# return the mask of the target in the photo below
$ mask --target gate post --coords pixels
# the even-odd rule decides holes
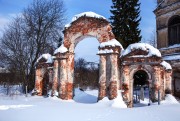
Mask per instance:
[[[37,91],[37,95],[40,96],[42,96],[42,82],[43,76],[42,78],[41,68],[37,66],[36,65],[35,78],[35,90]]]
[[[60,66],[59,64],[60,70],[59,68],[60,72],[60,77],[59,84],[60,82],[59,87],[59,97],[62,99],[67,99],[66,82],[67,84],[67,62],[66,64],[67,58],[64,56],[63,55],[60,59]]]
[[[167,92],[172,93],[172,70],[166,70],[165,73],[165,91],[169,91]]]
[[[122,76],[123,82],[122,86],[123,94],[123,100],[126,102],[127,106],[131,108],[133,105],[133,101],[132,103],[133,100],[131,96],[132,95],[134,94],[132,92],[134,91],[130,88],[133,86],[131,81],[130,80],[130,70],[128,65],[124,65],[122,69],[123,73],[122,75],[123,77]]]
[[[152,83],[152,92],[151,99],[153,102],[158,101],[158,89],[159,91],[161,87],[160,84],[160,75],[161,77],[160,72],[161,72],[160,67],[156,66],[154,66],[154,79]]]
[[[57,57],[54,61],[53,71],[54,71],[53,81],[52,94],[51,93],[52,96],[56,95],[58,86],[58,69],[59,63],[57,59]]]
[[[99,74],[99,89],[98,100],[102,100],[106,95],[106,55],[104,54],[99,54],[100,58]]]
[[[67,58],[68,56],[67,61],[67,66],[68,64],[67,71],[67,75],[66,90],[67,93],[66,98],[67,100],[72,99],[73,99],[73,90],[74,76],[74,53],[73,52],[69,52],[68,54],[67,52]]]
[[[110,93],[109,98],[110,100],[116,98],[117,96],[117,92],[118,88],[117,84],[118,78],[118,53],[112,53],[110,56],[110,61],[111,67],[110,76],[109,91],[109,95]]]

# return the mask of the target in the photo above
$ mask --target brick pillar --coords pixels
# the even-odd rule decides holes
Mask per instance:
[[[54,64],[53,69],[54,73],[53,80],[53,85],[52,92],[52,96],[54,96],[57,91],[58,85],[58,67],[59,65],[58,60],[54,60]]]
[[[109,91],[109,98],[110,100],[116,98],[117,97],[117,93],[118,87],[117,88],[118,74],[118,54],[116,53],[114,53],[110,55],[111,70],[110,75],[112,76],[110,76]]]
[[[150,97],[153,102],[158,101],[158,89],[159,91],[161,87],[160,86],[160,80],[161,76],[160,78],[161,74],[161,70],[160,67],[156,66],[154,66],[154,79],[152,83],[151,93],[151,97]]]
[[[130,83],[130,70],[128,64],[127,66],[123,66],[123,73],[122,71],[123,75],[122,73],[123,79],[122,77],[123,81],[122,86],[123,95],[123,99],[127,105],[128,107],[132,107],[133,103],[131,99],[131,92],[133,88],[133,86],[131,90]]]
[[[161,97],[159,98],[162,100],[166,99],[165,98],[165,85],[166,87],[165,82],[166,78],[165,80],[166,76],[165,78],[165,72],[163,68],[161,68],[161,73],[159,74],[161,74],[159,82],[159,87],[161,96],[160,94]]]
[[[67,69],[66,58],[64,58],[60,60],[60,80],[59,93],[59,97],[62,99],[66,99],[66,90],[67,76]]]
[[[68,64],[67,71],[67,80],[68,78],[66,85],[66,89],[67,93],[66,98],[67,100],[72,99],[73,99],[73,89],[74,75],[74,53],[68,53],[67,66]]]
[[[165,74],[165,90],[168,91],[172,92],[172,71],[166,71]]]
[[[106,55],[102,54],[98,55],[100,56],[100,60],[99,75],[99,89],[98,100],[99,100],[103,99],[106,95]]]
[[[43,80],[42,75],[41,68],[37,68],[36,70],[35,83],[35,88],[37,92],[37,95],[42,96],[42,78]]]

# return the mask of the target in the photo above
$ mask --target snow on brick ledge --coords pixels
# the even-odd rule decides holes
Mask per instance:
[[[106,18],[102,16],[90,11],[91,12],[85,12],[75,15],[74,16],[72,19],[71,23],[65,25],[66,28],[70,27],[72,22],[76,21],[77,19],[83,16],[85,16],[95,18],[105,19],[106,21]]]
[[[126,49],[122,52],[121,56],[124,56],[132,52],[132,51],[137,49],[142,50],[148,52],[148,53],[149,54],[144,57],[149,57],[154,56],[161,57],[161,54],[159,50],[150,45],[146,43],[134,43],[136,44],[132,44],[127,47],[127,49]]]
[[[166,60],[180,60],[180,55],[166,55],[168,56],[164,56],[163,59]]]
[[[101,48],[108,47],[113,47],[117,46],[121,47],[122,51],[123,49],[122,45],[115,39],[113,39],[111,40],[106,42],[102,42],[99,47]]]
[[[172,68],[170,64],[165,61],[162,61],[160,64],[167,70],[172,70]]]
[[[176,48],[180,47],[180,44],[175,44],[173,45],[168,47],[162,48],[159,50],[164,50],[169,49]]]
[[[53,61],[52,57],[48,52],[47,54],[42,54],[37,60],[37,64],[43,57],[46,61],[46,63],[53,63]]]
[[[64,53],[68,51],[68,50],[65,46],[64,48],[64,44],[61,45],[61,46],[54,51],[54,55],[58,53]]]
[[[112,49],[107,49],[103,50],[99,50],[98,53],[99,54],[100,54],[113,53],[114,53]]]

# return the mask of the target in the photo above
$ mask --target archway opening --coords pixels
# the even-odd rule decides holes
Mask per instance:
[[[139,70],[135,73],[134,73],[133,77],[134,81],[133,86],[133,103],[135,107],[140,107],[149,105],[149,83],[148,79],[149,79],[147,72],[143,70]]]
[[[98,94],[98,89],[99,71],[99,56],[97,55],[99,43],[97,39],[94,37],[87,37],[83,38],[82,36],[83,39],[77,42],[75,49],[75,53],[74,72],[74,80],[75,94],[74,99],[76,102],[83,103],[95,103],[97,102]]]

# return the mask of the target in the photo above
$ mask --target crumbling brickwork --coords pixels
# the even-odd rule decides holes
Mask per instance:
[[[82,40],[87,37],[91,36],[96,37],[100,44],[98,53],[99,57],[99,88],[98,101],[107,96],[110,100],[115,99],[118,95],[118,90],[122,90],[123,99],[129,108],[133,106],[133,86],[134,80],[133,76],[137,71],[142,70],[148,75],[148,82],[151,92],[150,100],[157,101],[157,93],[159,89],[161,92],[161,99],[164,99],[165,89],[171,89],[171,70],[166,71],[160,63],[162,62],[162,58],[158,56],[153,55],[149,56],[149,49],[146,50],[134,49],[129,54],[121,55],[123,49],[121,45],[118,41],[114,39],[111,26],[107,20],[103,18],[90,17],[86,16],[81,16],[76,20],[72,22],[70,26],[66,27],[64,31],[64,42],[62,46],[55,51],[52,64],[48,64],[46,60],[44,61],[38,61],[36,71],[36,81],[35,88],[39,91],[38,95],[42,95],[42,84],[45,72],[49,71],[51,81],[52,89],[51,97],[55,95],[64,100],[68,100],[73,99],[74,93],[74,89],[73,85],[74,81],[74,51],[77,44]]]
[[[133,77],[136,72],[140,70],[145,72],[147,74],[148,78],[149,79],[147,79],[150,91],[150,97],[148,98],[154,102],[156,102],[158,99],[158,90],[159,90],[161,95],[160,99],[163,100],[165,97],[165,91],[166,89],[170,89],[171,91],[171,70],[166,70],[160,63],[162,62],[162,58],[153,56],[147,57],[148,52],[141,50],[138,49],[133,51],[127,55],[121,57],[121,70],[120,70],[122,74],[121,78],[122,82],[123,98],[128,107],[133,107],[133,89],[134,79]]]
[[[45,62],[43,59],[39,61],[36,67],[35,78],[36,79],[35,82],[35,87],[37,94],[37,95],[42,96],[44,94],[48,95],[47,94],[48,88],[52,86],[52,73],[53,75],[52,70],[53,69],[48,67],[52,67],[52,64],[48,63],[45,63]]]

